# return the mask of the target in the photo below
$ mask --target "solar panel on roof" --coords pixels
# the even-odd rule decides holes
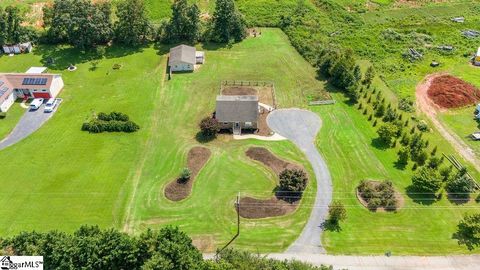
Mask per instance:
[[[47,78],[24,78],[22,84],[25,85],[46,85],[46,84],[48,80]]]

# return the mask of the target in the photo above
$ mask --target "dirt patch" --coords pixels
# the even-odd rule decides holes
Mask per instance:
[[[437,117],[437,110],[442,111],[447,110],[439,106],[432,101],[429,97],[427,93],[432,83],[435,78],[440,77],[447,75],[446,73],[436,73],[427,76],[422,82],[417,85],[416,90],[416,101],[418,109],[424,113],[431,121],[436,128],[440,133],[455,149],[463,158],[469,162],[480,172],[480,162],[474,152],[458,135],[453,132],[440,121]]]
[[[398,191],[399,190],[394,189],[395,191],[394,195],[396,200],[396,206],[394,211],[397,211],[403,207],[405,203],[405,199],[404,198]],[[368,203],[361,195],[358,188],[356,188],[356,196],[360,203],[366,208],[372,211],[368,206]],[[378,207],[377,209],[372,212],[393,212],[390,210],[388,210],[383,207]],[[380,183],[381,182],[375,181],[368,181],[370,184],[379,185]]]
[[[223,88],[222,93],[222,95],[230,96],[241,95],[258,95],[258,91],[256,89],[248,87],[234,86],[231,86]]]
[[[269,85],[268,83],[245,82],[245,85],[222,85],[220,93],[223,95],[231,96],[232,95],[253,95],[258,96],[259,102],[270,106],[275,108],[276,106],[275,98],[274,89],[273,85]]]
[[[215,252],[215,245],[214,236],[210,235],[206,236],[192,236],[192,243],[196,248],[205,253],[211,253]]]
[[[480,93],[478,89],[474,86],[460,79],[450,75],[442,75],[436,77],[432,79],[429,87],[427,93],[429,98],[437,105],[443,108],[457,108],[466,106],[474,104],[480,100]]]
[[[240,200],[240,206],[239,211],[241,216],[245,218],[253,219],[282,216],[294,212],[298,206],[299,200],[292,202],[288,202],[275,195],[269,199],[258,199],[250,197],[242,197]],[[246,152],[247,157],[260,162],[274,171],[277,176],[285,169],[304,169],[301,166],[287,162],[277,157],[267,149],[260,147],[251,147]]]
[[[168,184],[165,189],[165,196],[170,200],[174,201],[178,201],[182,200],[186,198],[190,195],[195,178],[211,156],[211,152],[208,148],[202,147],[194,147],[189,151],[187,159],[187,168],[191,171],[191,176],[188,181],[184,182],[179,179],[175,179]]]
[[[249,197],[244,197],[240,199],[240,215],[244,218],[253,219],[282,216],[291,213],[295,211],[298,205],[298,201],[294,203],[289,203],[285,201],[281,200],[276,197],[271,198],[266,200],[262,200]]]
[[[260,162],[274,171],[278,176],[284,169],[304,169],[297,165],[288,162],[281,159],[277,157],[266,148],[258,147],[250,147],[246,152],[247,156],[252,159]]]

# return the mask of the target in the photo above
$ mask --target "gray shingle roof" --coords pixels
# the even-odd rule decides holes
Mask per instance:
[[[193,65],[196,64],[196,51],[195,47],[193,47],[185,45],[180,45],[170,49],[169,64],[169,66],[172,66],[173,64],[181,62],[191,64]]]
[[[225,96],[221,95],[217,96],[216,107],[216,117],[219,122],[257,122],[258,116],[258,96]]]

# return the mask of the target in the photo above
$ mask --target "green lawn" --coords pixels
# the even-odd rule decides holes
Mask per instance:
[[[51,56],[55,59],[58,70],[50,67],[50,72],[62,73],[66,85],[60,97],[64,100],[57,113],[40,130],[19,143],[0,152],[0,159],[5,161],[0,172],[3,190],[9,190],[0,199],[0,212],[5,218],[0,221],[0,235],[7,235],[23,230],[40,230],[55,229],[71,231],[83,224],[97,224],[103,227],[121,227],[127,197],[130,192],[128,175],[135,170],[138,159],[147,137],[153,108],[153,97],[158,94],[164,62],[154,49],[145,49],[142,53],[113,48],[108,50],[107,58],[101,59],[97,70],[91,71],[91,65],[86,61],[88,57],[68,48],[38,47],[34,53],[11,57],[1,57],[0,71],[5,72],[24,72],[28,67],[41,65],[44,57]],[[115,110],[124,112],[143,127],[137,134],[101,134],[93,135],[80,131],[81,124],[95,112]],[[76,63],[79,69],[75,72],[65,72],[68,63]],[[124,66],[121,70],[115,71],[111,68],[117,62]]]
[[[19,102],[15,102],[9,110],[8,109],[7,115],[4,119],[0,119],[0,141],[11,132],[25,111],[25,109],[21,107]]]
[[[0,177],[7,194],[0,199],[0,204],[10,206],[0,208],[0,235],[7,235],[23,230],[43,230],[54,229],[71,231],[83,224],[97,224],[103,227],[111,226],[136,232],[147,227],[157,228],[165,224],[177,224],[210,250],[228,241],[235,229],[235,212],[232,204],[237,193],[266,197],[271,196],[276,177],[269,170],[249,160],[243,152],[251,145],[264,145],[283,158],[301,163],[313,173],[300,151],[289,142],[261,143],[254,141],[232,141],[226,136],[206,145],[214,152],[212,158],[197,178],[191,197],[179,203],[168,202],[163,195],[163,187],[178,174],[184,165],[186,152],[198,143],[195,139],[198,121],[212,112],[220,81],[224,79],[275,80],[278,102],[283,107],[302,106],[306,100],[301,91],[321,91],[323,84],[315,79],[315,71],[289,44],[285,35],[279,29],[265,30],[261,38],[247,40],[230,48],[205,46],[207,61],[197,72],[190,74],[176,74],[171,81],[163,82],[167,56],[159,55],[152,47],[139,51],[128,51],[118,48],[107,49],[105,58],[101,59],[96,70],[92,70],[92,55],[83,55],[72,49],[59,47],[39,47],[33,54],[2,58],[0,69],[5,72],[24,71],[30,66],[41,65],[43,58],[54,57],[55,65],[49,71],[63,73],[66,86],[61,96],[64,100],[55,116],[41,129],[20,143],[0,152],[0,159],[12,161],[3,166]],[[287,247],[299,233],[309,214],[315,187],[313,180],[307,191],[300,210],[286,217],[253,221],[243,220],[242,233],[236,246],[263,251],[279,251]],[[95,112],[123,111],[143,127],[137,134],[90,134],[80,131],[81,124]],[[74,72],[66,72],[65,67],[74,62],[79,68]],[[39,147],[44,150],[33,156],[31,149]],[[117,62],[124,67],[118,71],[111,68]]]
[[[181,202],[170,202],[163,196],[163,189],[167,183],[177,176],[185,164],[187,150],[197,144],[194,138],[198,130],[197,125],[201,118],[208,115],[214,110],[215,98],[219,90],[219,82],[224,79],[265,80],[275,81],[278,102],[281,107],[302,106],[305,102],[301,89],[322,89],[322,83],[316,80],[314,70],[296,52],[289,44],[285,35],[278,29],[265,30],[261,38],[249,39],[230,48],[219,48],[206,46],[206,63],[195,73],[174,75],[172,80],[167,82],[162,90],[158,111],[155,117],[159,119],[151,146],[145,156],[144,168],[135,182],[139,182],[131,213],[135,231],[150,227],[155,228],[162,224],[174,224],[178,225],[209,251],[227,242],[235,234],[236,215],[233,207],[233,203],[237,194],[270,197],[275,184],[275,179],[271,172],[248,159],[244,152],[252,145],[264,145],[280,156],[300,163],[310,168],[300,152],[290,142],[264,143],[253,141],[233,141],[228,137],[221,136],[217,141],[206,144],[212,151],[212,158],[196,179],[191,197]],[[314,191],[313,185],[308,188],[301,209],[295,213],[285,217],[273,218],[251,221],[242,218],[242,232],[234,246],[261,251],[280,251],[286,248],[299,233],[310,212]]]

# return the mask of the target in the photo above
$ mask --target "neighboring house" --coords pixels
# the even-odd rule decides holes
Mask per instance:
[[[480,120],[480,104],[478,104],[475,110],[475,113],[476,119]]]
[[[11,73],[0,73],[0,112],[6,112],[13,104],[17,98],[29,99],[27,98],[42,98],[47,99],[56,97],[64,87],[64,83],[61,75],[55,74],[12,73]]]
[[[203,64],[205,60],[204,52],[200,51],[196,51],[195,47],[184,45],[180,45],[170,49],[170,52],[168,66],[170,67],[170,71],[174,72],[183,71],[194,71],[196,64]]]
[[[479,66],[480,66],[480,47],[479,47],[473,61],[474,65]]]
[[[24,43],[8,45],[3,45],[3,48],[2,48],[5,54],[12,54],[29,53],[33,50],[33,46],[31,42],[28,42]]]
[[[257,96],[244,95],[238,96],[234,96],[218,95],[216,101],[216,110],[215,117],[220,124],[222,129],[232,129],[234,134],[238,135],[241,134],[242,129],[257,129],[257,125],[259,114],[259,101]]]

